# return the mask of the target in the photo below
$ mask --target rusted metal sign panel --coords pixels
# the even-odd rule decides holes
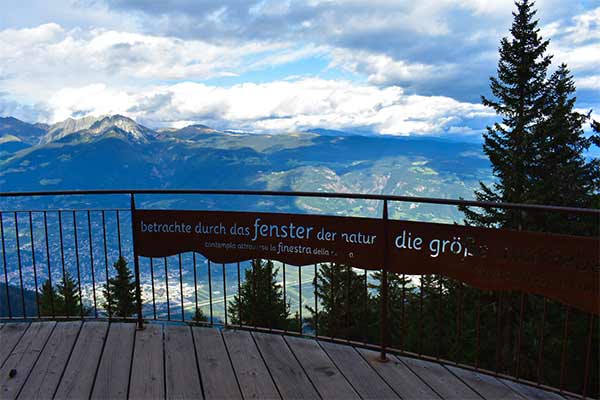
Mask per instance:
[[[456,279],[485,290],[518,290],[542,295],[596,314],[600,311],[599,285],[600,281],[600,240],[596,238],[494,229],[478,228],[453,225],[399,221],[392,221],[390,225],[391,254],[389,270],[407,274],[439,274]]]
[[[516,290],[543,295],[596,314],[600,311],[599,291],[600,269],[600,240],[595,238],[478,228],[453,225],[347,217],[267,213],[192,211],[136,210],[134,214],[134,232],[138,256],[161,257],[195,250],[214,262],[228,263],[257,258],[271,259],[294,265],[306,265],[321,262],[336,262],[373,270],[384,268],[384,242],[388,241],[388,271],[409,274],[439,274],[456,279],[485,290]],[[383,237],[386,222],[388,235]]]
[[[134,214],[134,226],[138,255],[150,257],[161,257],[189,251],[197,251],[212,261],[219,263],[227,263],[259,258],[275,260],[294,265],[306,265],[321,262],[333,261],[373,269],[381,268],[383,245],[381,220],[376,219],[289,214],[198,211],[158,211],[136,210]]]

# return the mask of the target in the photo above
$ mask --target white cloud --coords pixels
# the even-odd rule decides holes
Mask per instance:
[[[130,93],[108,88],[102,85],[93,85],[77,89],[63,90],[48,101],[56,121],[72,115],[123,113],[142,121],[148,121],[152,125],[180,126],[185,122],[194,121],[229,129],[237,129],[264,132],[286,132],[318,127],[344,129],[358,127],[370,128],[384,134],[398,135],[439,133],[456,122],[461,127],[468,119],[492,117],[493,113],[479,104],[463,103],[447,97],[406,95],[399,87],[382,88],[366,84],[310,78],[290,81],[277,81],[261,84],[241,84],[226,88],[191,82],[185,82],[167,86],[158,86],[142,92]]]
[[[576,85],[577,83],[577,88],[582,89],[588,89],[599,90],[600,92],[600,75],[590,75],[592,76],[588,76],[578,79],[577,78]]]
[[[361,73],[367,75],[369,82],[380,85],[398,84],[400,82],[410,84],[421,81],[430,81],[434,79],[443,79],[449,75],[455,68],[451,65],[436,65],[420,63],[412,63],[401,60],[395,60],[389,55],[373,53],[365,51],[353,51],[345,49],[335,49],[332,53],[332,59],[329,66],[331,68],[339,67],[354,73]]]
[[[551,41],[549,48],[549,52],[554,55],[553,62],[556,64],[566,62],[577,78],[577,82],[580,87],[590,87],[598,70],[598,65],[600,65],[600,7],[572,17],[568,24],[557,22],[544,26],[543,31]]]
[[[48,100],[47,107],[52,113],[50,122],[55,123],[74,116],[91,115],[97,116],[113,114],[118,114],[124,110],[128,110],[136,105],[137,97],[122,90],[117,90],[108,88],[103,84],[93,84],[78,88],[69,88],[61,89]]]
[[[132,86],[158,80],[205,79],[222,76],[233,76],[250,69],[290,62],[325,50],[312,46],[300,47],[290,51],[290,43],[266,43],[254,41],[237,43],[227,42],[216,44],[198,40],[186,40],[135,33],[96,29],[90,31],[74,30],[66,31],[57,24],[51,23],[28,29],[7,29],[0,32],[0,71],[3,75],[2,88],[16,98],[36,101],[35,96],[48,97],[62,88],[86,86],[94,82],[106,82]],[[247,59],[264,59],[261,63]]]
[[[573,17],[572,19],[573,25],[565,28],[565,31],[568,35],[569,39],[576,43],[592,40],[600,40],[600,7],[597,8]]]

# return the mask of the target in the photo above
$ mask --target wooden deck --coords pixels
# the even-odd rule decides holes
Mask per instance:
[[[0,326],[0,399],[7,399],[89,399],[212,398],[216,399],[269,398],[385,399],[389,398],[416,399],[564,399],[559,395],[471,371],[420,360],[391,356],[388,363],[379,363],[375,352],[350,346],[275,334],[174,325],[148,324],[144,330],[137,332],[133,323],[81,322],[65,322],[6,323]]]

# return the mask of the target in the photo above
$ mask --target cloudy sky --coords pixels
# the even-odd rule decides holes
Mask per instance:
[[[71,117],[120,113],[130,116],[150,127],[181,126],[194,122],[225,129],[272,132],[304,130],[316,127],[399,135],[479,136],[483,128],[493,120],[494,114],[480,104],[480,94],[488,95],[488,77],[496,72],[498,41],[509,32],[514,6],[511,0],[265,0],[257,1],[229,0],[219,2],[206,0],[2,0],[3,10],[11,10],[0,17],[0,116],[11,115],[28,121],[55,122]],[[550,53],[554,54],[554,66],[566,61],[576,78],[578,107],[600,115],[600,0],[538,0],[536,4],[543,36],[551,40]]]

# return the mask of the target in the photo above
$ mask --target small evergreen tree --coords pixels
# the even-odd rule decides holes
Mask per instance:
[[[372,342],[378,340],[377,331],[377,310],[368,292],[363,274],[359,275],[352,267],[341,264],[335,263],[325,263],[320,265],[313,284],[316,288],[316,294],[320,303],[317,310],[310,306],[305,307],[312,315],[307,321],[308,326],[322,336],[345,337],[355,340],[366,340]]]
[[[103,306],[110,317],[129,317],[136,313],[135,281],[125,259],[121,255],[118,260],[113,266],[116,271],[115,277],[109,278],[108,283],[104,285],[103,292],[105,300]]]
[[[55,304],[56,315],[73,316],[81,315],[86,315],[89,313],[89,309],[83,306],[79,294],[77,285],[69,271],[66,271],[64,276],[56,288],[56,290],[59,295],[57,301]]]
[[[195,312],[194,316],[192,319],[193,321],[198,322],[208,322],[208,318],[200,308],[198,308]]]
[[[59,300],[60,302],[59,296],[55,288],[51,284],[48,278],[42,285],[40,290],[38,307],[41,316],[61,315],[58,309],[60,307]]]
[[[411,301],[414,296],[416,289],[410,278],[406,276],[388,272],[388,344],[403,349],[412,348],[414,351],[416,348],[413,344],[413,331],[411,321],[417,321],[418,316],[413,314],[413,305],[416,304]],[[378,271],[372,274],[373,282],[368,286],[372,289],[376,289],[372,298],[373,308],[371,319],[376,320],[379,326],[379,312],[381,305],[382,298],[381,285],[382,273]],[[379,336],[376,341],[380,341]],[[371,335],[375,335],[374,331]]]
[[[284,302],[282,289],[276,280],[279,269],[274,267],[272,261],[268,260],[254,259],[252,263],[252,270],[245,270],[245,281],[241,286],[240,291],[228,305],[228,310],[232,324],[249,325],[278,329],[296,330],[300,326],[297,318],[290,317],[290,304]]]

